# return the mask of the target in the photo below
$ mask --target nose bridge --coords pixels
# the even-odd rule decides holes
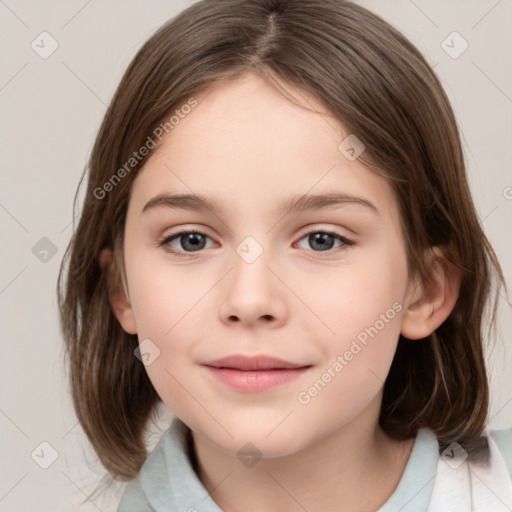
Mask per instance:
[[[245,293],[250,292],[251,288],[255,292],[261,293],[263,288],[267,289],[272,274],[267,267],[270,253],[270,249],[267,248],[253,236],[246,236],[235,248],[235,255],[233,255],[233,263],[234,267],[232,276],[233,286],[240,286]],[[249,286],[249,290],[244,289]]]
[[[236,246],[231,265],[232,269],[227,280],[227,288],[223,300],[220,313],[225,320],[235,318],[241,321],[251,323],[262,317],[277,319],[283,317],[285,308],[279,281],[274,274],[268,267],[272,267],[270,260],[271,251],[266,249],[254,236],[247,236]]]
[[[261,258],[266,251],[263,246],[254,236],[250,235],[247,236],[240,242],[236,248],[236,252],[240,259],[248,265],[251,265],[258,260],[264,259],[264,261],[267,257]],[[261,235],[259,238],[261,239]]]

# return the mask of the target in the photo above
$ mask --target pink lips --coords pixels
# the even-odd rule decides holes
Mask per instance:
[[[203,363],[204,367],[217,379],[231,387],[242,391],[253,392],[264,391],[286,383],[298,377],[308,369],[311,365],[304,365],[292,363],[284,360],[266,356],[253,356],[251,357],[240,355],[231,356]]]

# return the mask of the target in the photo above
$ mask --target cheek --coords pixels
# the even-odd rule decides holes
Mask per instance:
[[[189,269],[182,269],[178,266],[170,264],[161,257],[149,259],[142,257],[134,257],[129,285],[132,308],[137,326],[139,338],[153,337],[158,340],[163,340],[171,336],[174,331],[180,328],[181,324],[189,320],[189,316],[198,304],[210,285],[206,284],[190,273]]]
[[[350,388],[356,383],[363,387],[367,381],[370,385],[377,383],[382,384],[386,377],[395,352],[400,330],[403,311],[403,299],[407,284],[406,256],[400,249],[391,245],[380,251],[369,252],[355,264],[342,269],[337,273],[333,273],[324,284],[324,289],[314,286],[310,298],[313,310],[320,312],[320,317],[329,330],[324,329],[326,334],[320,347],[324,355],[327,369],[337,361],[338,356],[342,356],[343,374],[351,381]]]
[[[361,280],[357,280],[358,287],[350,297],[341,298],[335,306],[325,300],[325,319],[336,334],[325,335],[317,341],[317,347],[323,352],[323,360],[317,371],[301,388],[296,398],[305,422],[312,418],[323,418],[325,429],[330,430],[350,421],[368,407],[370,403],[377,399],[387,377],[395,352],[400,330],[402,311],[402,306],[392,288],[376,289],[373,285],[366,290]],[[367,291],[372,291],[373,295],[368,295]]]
[[[393,252],[380,251],[360,259],[354,258],[353,263],[334,272],[330,272],[325,278],[312,280],[302,288],[302,292],[308,299],[326,325],[330,328],[333,338],[345,339],[349,337],[354,337],[366,328],[372,326],[387,312],[390,320],[395,319],[397,306],[393,309],[393,304],[402,302],[407,285],[406,264],[404,256],[399,251]]]
[[[183,410],[190,406],[190,397],[184,389],[195,396],[198,392],[194,391],[194,383],[188,378],[194,365],[192,355],[198,338],[197,334],[203,327],[201,321],[212,316],[212,307],[208,308],[207,291],[211,289],[215,281],[207,282],[197,274],[176,265],[172,266],[163,258],[149,259],[135,252],[127,265],[131,304],[137,327],[139,343],[144,343],[149,338],[152,353],[158,354],[146,368],[149,378],[162,399],[171,410]]]

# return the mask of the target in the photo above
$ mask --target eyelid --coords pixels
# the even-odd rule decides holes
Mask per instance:
[[[179,234],[194,233],[198,233],[207,236],[211,238],[213,237],[209,234],[211,231],[208,227],[198,224],[195,225],[179,225],[179,227],[169,227],[161,232],[163,233],[160,238],[167,238],[175,236]]]
[[[328,233],[341,238],[352,241],[350,238],[353,235],[346,235],[341,232],[341,227],[332,227],[324,225],[320,224],[316,224],[308,225],[301,233],[300,237],[304,237],[306,235],[317,232]],[[348,231],[354,235],[356,235],[356,233],[352,231],[347,228],[344,228]]]

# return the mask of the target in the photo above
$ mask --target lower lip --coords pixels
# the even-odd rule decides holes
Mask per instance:
[[[287,383],[301,376],[310,367],[305,367],[290,369],[260,370],[258,371],[246,371],[233,369],[204,366],[218,380],[237,390],[249,392],[256,392],[265,391]]]

